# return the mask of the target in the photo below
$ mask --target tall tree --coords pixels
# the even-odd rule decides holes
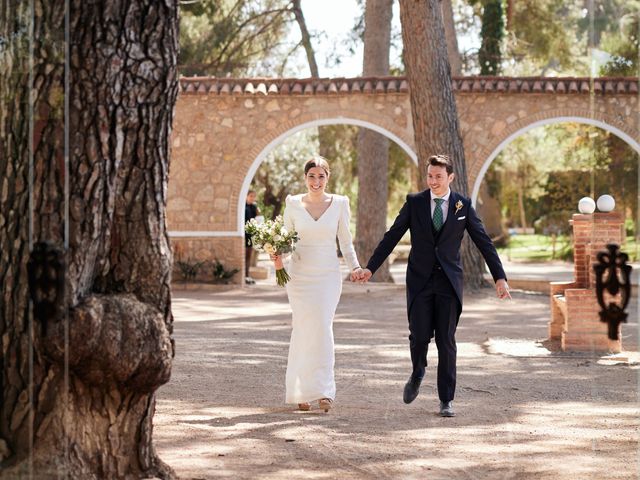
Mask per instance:
[[[358,256],[363,262],[370,257],[386,229],[388,178],[389,141],[385,136],[368,129],[360,129],[358,137],[358,177],[359,187],[357,208],[356,239],[355,245]],[[367,0],[365,14],[363,76],[384,76],[389,74],[389,56],[393,0]],[[389,265],[387,259],[372,278],[373,281],[393,282],[393,279],[389,271]]]
[[[293,12],[301,34],[301,43],[305,51],[311,75],[311,77],[318,78],[319,76],[319,71],[311,39],[311,35],[308,29],[301,5],[301,0],[292,0],[291,4],[291,8]]]
[[[504,36],[504,26],[502,0],[486,0],[484,4],[482,18],[481,39],[482,41],[479,54],[480,71],[481,75],[496,75],[500,73],[501,67],[501,43]]]
[[[410,89],[410,97],[414,130],[418,157],[421,161],[421,171],[424,180],[426,176],[425,160],[434,153],[444,153],[451,157],[456,175],[453,185],[454,189],[464,195],[468,193],[467,174],[462,139],[460,134],[457,111],[452,89],[450,66],[448,60],[440,0],[400,0],[400,10],[405,62]],[[483,274],[484,268],[479,253],[466,236],[462,248],[462,255],[466,284],[472,288],[484,285]]]
[[[152,422],[155,406],[155,389],[169,379],[173,351],[170,300],[170,249],[165,223],[165,212],[172,113],[177,93],[176,61],[178,48],[177,2],[142,0],[70,1],[68,30],[65,25],[65,2],[35,0],[31,11],[28,2],[1,2],[0,33],[11,40],[0,65],[1,112],[12,111],[12,115],[0,115],[0,168],[6,175],[0,204],[0,279],[2,283],[0,330],[4,343],[1,361],[0,444],[4,478],[48,478],[60,475],[69,478],[111,478],[174,477],[173,472],[157,458],[152,442]],[[33,309],[28,308],[27,263],[31,243],[34,247],[31,264]],[[69,47],[69,70],[65,72],[65,46]]]
[[[452,0],[442,0],[441,4],[447,48],[451,70],[453,76],[460,76],[462,73],[462,61],[458,46],[453,9]]]

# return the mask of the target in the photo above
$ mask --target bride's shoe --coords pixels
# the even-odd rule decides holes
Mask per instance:
[[[319,403],[319,408],[324,411],[327,412],[331,409],[333,404],[333,400],[329,398],[323,398],[318,401]]]
[[[311,408],[311,404],[307,402],[302,402],[304,403],[298,403],[298,409],[301,411],[309,411]]]

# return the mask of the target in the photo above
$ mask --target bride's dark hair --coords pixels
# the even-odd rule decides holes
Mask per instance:
[[[329,175],[330,171],[329,165],[326,159],[319,155],[315,155],[305,163],[304,168],[304,174],[306,175],[310,169],[315,167],[319,167],[324,169],[326,174]]]

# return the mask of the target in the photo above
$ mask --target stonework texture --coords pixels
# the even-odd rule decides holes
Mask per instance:
[[[217,257],[228,267],[243,270],[242,208],[248,183],[266,154],[279,142],[304,125],[315,126],[319,122],[372,124],[396,137],[415,152],[408,89],[403,78],[386,77],[378,79],[235,80],[231,79],[183,79],[175,113],[167,212],[169,229],[173,244],[182,246],[186,257],[209,259]],[[637,79],[602,80],[590,85],[587,79],[516,79],[471,78],[453,80],[467,164],[469,192],[501,146],[517,133],[540,123],[571,117],[612,127],[633,138],[639,138]],[[242,283],[242,272],[233,280]]]

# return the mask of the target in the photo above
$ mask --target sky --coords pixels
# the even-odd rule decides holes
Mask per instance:
[[[302,0],[302,7],[308,27],[312,33],[320,34],[320,37],[315,39],[316,55],[321,77],[352,77],[359,76],[362,70],[362,59],[363,51],[362,44],[358,45],[355,54],[351,55],[343,42],[348,41],[351,31],[362,11],[355,0]],[[340,65],[335,65],[329,59],[335,53],[340,54],[342,61]],[[395,10],[393,21],[399,30],[400,26],[399,17]],[[303,62],[300,67],[306,66],[306,62],[302,52],[300,52],[300,59],[298,63]],[[292,34],[298,40],[300,36],[298,29],[293,29]],[[305,68],[305,76],[309,76],[309,68]],[[395,7],[397,11],[397,2],[395,2]]]
[[[355,53],[351,54],[344,42],[348,41],[352,30],[358,18],[361,14],[361,9],[355,0],[302,0],[301,4],[307,25],[312,34],[320,34],[313,40],[321,77],[353,77],[360,76],[362,69],[362,60],[363,50],[362,43],[358,43]],[[300,48],[297,60],[294,64],[297,71],[297,76],[306,76],[310,75],[304,52]],[[393,6],[392,29],[392,34],[400,35],[399,2],[394,2]],[[479,40],[463,35],[458,32],[458,40],[461,49],[465,49]],[[390,62],[392,67],[400,65],[401,50],[392,48]],[[295,28],[291,28],[292,42],[297,42],[300,38],[300,32]],[[330,59],[337,53],[341,58],[342,62],[338,66]]]

